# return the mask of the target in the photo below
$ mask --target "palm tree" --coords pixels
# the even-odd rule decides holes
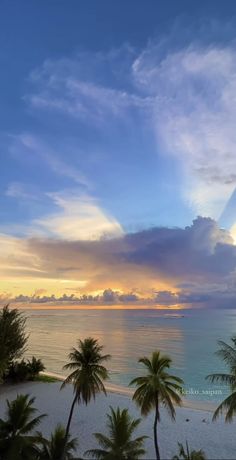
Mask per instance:
[[[109,435],[108,437],[100,433],[95,433],[94,435],[102,449],[94,449],[86,451],[85,454],[97,459],[105,460],[127,460],[129,459],[136,460],[145,454],[145,450],[143,448],[143,444],[147,436],[141,436],[132,440],[133,433],[140,423],[141,419],[132,419],[129,414],[127,409],[120,410],[119,407],[115,410],[110,406],[111,414],[107,414],[108,421],[107,422],[107,427]]]
[[[138,360],[144,365],[147,372],[146,375],[138,377],[132,380],[130,385],[136,384],[137,388],[133,396],[133,399],[141,409],[141,414],[146,416],[153,410],[155,410],[155,416],[153,429],[154,433],[154,441],[156,456],[157,460],[160,460],[160,456],[157,435],[157,424],[160,420],[160,405],[162,404],[168,411],[172,419],[175,420],[175,411],[174,404],[181,405],[181,399],[179,393],[181,393],[183,381],[180,378],[168,373],[172,361],[167,355],[163,355],[158,351],[152,352],[151,359],[144,357]]]
[[[206,460],[206,457],[204,451],[200,450],[198,451],[194,450],[190,451],[189,448],[187,441],[186,442],[186,451],[185,449],[183,445],[184,444],[178,443],[179,449],[179,454],[174,456],[172,460],[182,460],[180,459],[187,460]]]
[[[229,372],[221,373],[217,373],[209,375],[205,377],[213,383],[220,383],[229,387],[231,393],[218,407],[214,413],[213,420],[216,420],[221,413],[225,411],[225,422],[231,422],[236,412],[236,336],[233,336],[231,339],[232,344],[228,344],[223,341],[219,341],[218,343],[220,347],[216,353],[225,363],[228,366]]]
[[[9,460],[24,460],[36,458],[36,454],[38,450],[37,446],[39,441],[39,437],[37,434],[33,435],[30,434],[40,423],[45,414],[33,417],[37,410],[33,405],[35,398],[29,398],[29,395],[18,395],[16,399],[10,402],[7,400],[6,420],[0,419],[0,449],[2,456],[1,458]]]
[[[108,378],[108,371],[102,364],[109,359],[111,355],[102,355],[103,346],[99,345],[97,340],[93,338],[86,338],[86,339],[78,341],[78,348],[73,348],[69,356],[70,362],[64,366],[64,370],[72,370],[71,374],[66,378],[61,387],[62,389],[68,384],[73,384],[74,390],[74,397],[70,411],[66,429],[65,437],[67,438],[69,433],[71,421],[75,405],[77,403],[83,402],[87,405],[93,397],[94,400],[97,393],[102,392],[106,394],[105,386],[103,382]]]
[[[58,424],[55,429],[55,430],[51,435],[50,440],[44,439],[42,437],[42,450],[40,451],[39,458],[41,460],[59,460],[63,451],[65,460],[69,460],[73,458],[72,452],[76,451],[78,443],[76,438],[70,439],[70,436],[68,435],[65,443],[65,430],[62,425]]]

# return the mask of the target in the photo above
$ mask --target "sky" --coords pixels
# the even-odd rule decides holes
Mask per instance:
[[[168,1],[150,0],[146,2],[134,0],[114,2],[106,0],[80,2],[76,0],[10,1],[2,0],[0,19],[0,243],[0,301],[18,303],[153,304],[163,306],[236,308],[236,129],[236,1]]]

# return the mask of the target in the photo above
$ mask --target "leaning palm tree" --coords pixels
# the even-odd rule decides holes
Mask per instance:
[[[39,460],[59,460],[61,456],[62,452],[64,452],[64,456],[65,460],[69,460],[74,458],[72,453],[75,452],[78,442],[76,438],[70,439],[69,434],[65,442],[65,430],[62,425],[58,424],[56,427],[49,440],[41,438],[42,449],[39,454]]]
[[[111,414],[107,414],[108,421],[107,422],[107,429],[110,436],[106,436],[101,433],[95,433],[94,435],[102,449],[92,449],[85,452],[85,455],[89,455],[96,459],[103,460],[127,460],[129,459],[136,460],[145,454],[145,450],[143,448],[143,444],[147,436],[141,436],[133,439],[133,433],[140,423],[141,419],[132,419],[129,414],[127,409],[120,410],[119,407],[115,410],[110,406]]]
[[[181,386],[183,383],[182,379],[171,374],[168,371],[172,362],[168,356],[162,355],[158,350],[152,353],[151,359],[144,357],[138,361],[144,365],[147,372],[146,375],[138,377],[132,380],[130,385],[136,384],[137,388],[133,396],[133,399],[141,409],[141,414],[146,416],[153,410],[155,410],[155,416],[153,429],[154,433],[154,441],[156,456],[157,460],[160,460],[160,456],[157,435],[157,424],[160,420],[160,405],[162,404],[168,411],[173,420],[175,419],[175,411],[174,404],[181,405],[181,400],[180,395],[182,388]]]
[[[218,416],[225,412],[225,422],[232,422],[233,417],[236,413],[236,336],[233,336],[231,339],[232,344],[228,344],[223,341],[219,341],[218,343],[220,347],[216,353],[225,363],[229,370],[228,372],[211,374],[205,378],[209,380],[213,383],[219,383],[228,386],[230,391],[230,395],[220,404],[214,413],[213,420],[217,420]]]
[[[204,451],[200,450],[198,451],[194,450],[190,450],[188,444],[186,440],[186,450],[183,445],[184,444],[178,443],[179,449],[179,454],[174,456],[172,460],[182,460],[180,459],[187,460],[206,460],[206,457]]]
[[[16,399],[10,402],[7,400],[6,420],[0,419],[0,451],[3,459],[10,459],[21,460],[33,459],[37,457],[39,438],[38,434],[31,434],[32,431],[38,426],[45,414],[33,417],[37,410],[33,405],[35,398],[29,398],[29,395],[18,395]]]
[[[68,384],[72,384],[74,389],[74,396],[67,423],[65,437],[66,439],[69,433],[71,421],[75,405],[77,403],[83,402],[87,405],[93,397],[93,400],[99,392],[106,393],[104,382],[108,377],[108,371],[102,364],[109,359],[111,355],[102,355],[103,346],[99,345],[97,340],[93,338],[86,338],[86,339],[78,341],[78,348],[73,348],[69,356],[70,362],[64,366],[64,370],[72,370],[71,374],[66,378],[61,387],[62,389]]]

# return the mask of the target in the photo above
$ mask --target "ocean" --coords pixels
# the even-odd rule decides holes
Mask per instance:
[[[231,336],[236,335],[236,310],[183,310],[179,311],[142,309],[137,310],[117,309],[93,309],[89,306],[88,309],[32,310],[25,311],[27,318],[27,330],[30,334],[27,358],[33,355],[42,359],[48,371],[64,375],[63,365],[68,361],[67,357],[71,347],[76,346],[77,340],[91,336],[97,338],[104,347],[104,353],[112,354],[112,359],[107,363],[110,373],[110,384],[121,387],[127,387],[132,378],[142,373],[142,366],[138,363],[138,359],[145,355],[149,356],[153,350],[160,350],[170,356],[173,361],[172,373],[184,379],[185,384],[183,393],[186,399],[197,401],[205,401],[214,402],[222,400],[227,394],[227,388],[217,385],[213,385],[206,381],[205,377],[211,373],[225,371],[224,365],[215,354],[218,347],[217,340],[224,340],[229,342]]]

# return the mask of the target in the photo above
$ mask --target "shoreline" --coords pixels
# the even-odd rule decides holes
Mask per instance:
[[[213,413],[217,407],[217,403],[209,402],[211,401],[195,400],[190,400],[186,398],[182,397],[182,402],[184,403],[180,407],[194,410],[199,411],[205,411]],[[109,384],[105,386],[108,393],[113,393],[121,396],[125,396],[131,398],[135,390],[132,388],[125,387],[114,384]],[[65,377],[64,375],[55,373],[48,371],[44,371],[39,374],[54,378],[59,381],[64,381]]]

